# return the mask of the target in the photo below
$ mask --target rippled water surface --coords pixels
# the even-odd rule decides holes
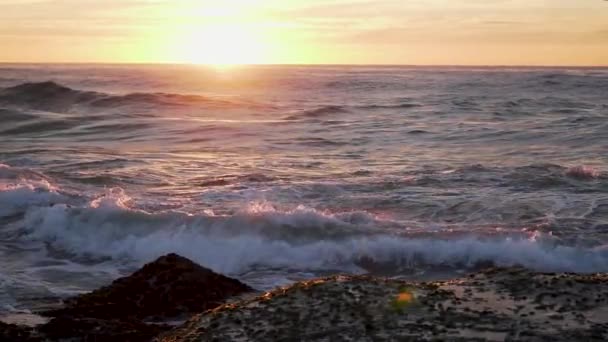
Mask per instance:
[[[262,288],[323,274],[338,272],[367,272],[412,278],[451,273],[487,265],[520,265],[537,270],[591,272],[608,270],[608,69],[538,69],[266,66],[219,69],[179,66],[75,66],[5,65],[0,68],[0,311],[24,310],[102,285],[165,253],[174,251],[202,264]]]

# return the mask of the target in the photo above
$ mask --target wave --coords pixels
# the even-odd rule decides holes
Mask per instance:
[[[541,271],[608,272],[608,249],[601,246],[594,248],[562,245],[550,236],[535,232],[516,237],[501,235],[470,235],[462,237],[452,237],[435,232],[424,235],[393,234],[381,228],[383,220],[366,212],[351,212],[329,213],[303,207],[282,211],[267,204],[253,204],[234,215],[219,215],[209,212],[194,215],[178,212],[151,213],[131,208],[131,198],[120,188],[109,190],[103,196],[79,205],[75,204],[51,186],[36,187],[28,182],[0,190],[1,216],[12,215],[21,210],[22,224],[19,238],[28,242],[37,241],[58,253],[68,257],[142,263],[166,253],[175,252],[227,274],[241,274],[258,269],[292,269],[312,271],[346,271],[351,272],[370,271],[388,265],[396,270],[429,267],[474,267],[480,264],[490,264],[502,266],[522,266]]]
[[[7,105],[15,105],[31,109],[55,112],[62,112],[66,111],[72,106],[79,103],[84,103],[93,101],[104,95],[99,93],[75,90],[58,84],[54,82],[48,81],[49,82],[29,83],[25,83],[3,89],[0,93],[0,103]]]
[[[493,179],[501,181],[503,185],[516,186],[526,186],[531,188],[540,188],[554,186],[582,186],[581,182],[599,180],[599,181],[608,180],[608,173],[602,171],[591,166],[583,165],[565,166],[545,163],[543,164],[534,164],[516,167],[500,168],[477,164],[465,166],[454,170],[442,171],[441,173],[447,175],[453,174],[460,175],[477,175],[484,174],[497,175]],[[591,183],[596,185],[599,183]]]
[[[38,118],[37,114],[27,113],[23,111],[4,109],[6,108],[0,108],[0,123],[5,123],[21,122],[27,120],[34,119]]]
[[[386,109],[405,109],[421,107],[424,105],[413,103],[401,103],[397,104],[382,104],[360,105],[346,106],[332,105],[320,106],[320,107],[308,110],[304,110],[297,113],[286,116],[283,120],[294,120],[309,119],[324,118],[331,115],[349,113],[353,110],[358,110],[363,109],[363,110]]]
[[[577,165],[579,166],[574,166],[567,169],[565,173],[567,176],[579,179],[595,179],[600,177],[601,175],[600,171],[592,167],[583,165]]]
[[[255,270],[274,269],[292,269],[316,272],[334,271],[369,272],[390,268],[396,271],[423,268],[467,268],[479,265],[522,266],[539,271],[608,272],[608,248],[604,246],[594,247],[562,244],[558,238],[531,230],[514,234],[500,231],[477,233],[474,229],[464,235],[434,229],[426,233],[417,230],[410,233],[405,229],[397,232],[387,230],[391,225],[384,219],[364,211],[340,212],[325,212],[301,206],[290,210],[280,210],[267,203],[253,203],[232,215],[217,215],[211,211],[192,214],[174,211],[146,212],[133,207],[133,200],[120,188],[110,189],[97,198],[73,197],[54,186],[48,177],[29,170],[0,165],[0,221],[10,219],[10,229],[19,229],[10,236],[26,243],[38,243],[48,249],[48,253],[75,260],[94,260],[141,264],[166,253],[176,252],[223,273],[238,275]],[[450,173],[493,172],[493,168],[475,165]],[[537,168],[565,170],[557,165],[538,165]],[[6,230],[7,226],[0,229],[0,235]]]
[[[231,185],[239,184],[243,182],[258,183],[268,183],[273,182],[278,180],[278,178],[262,174],[252,173],[254,174],[236,175],[223,175],[215,177],[207,177],[199,179],[195,179],[193,182],[199,187],[215,187]]]
[[[456,239],[426,238],[410,238],[385,234],[367,234],[353,230],[356,225],[338,216],[329,216],[313,211],[275,212],[271,211],[245,214],[229,217],[200,216],[186,217],[174,214],[156,215],[119,209],[73,208],[58,206],[29,210],[25,220],[29,237],[41,240],[55,248],[77,255],[133,259],[142,262],[170,252],[176,252],[222,272],[236,274],[259,268],[279,268],[309,270],[351,270],[371,261],[375,264],[389,264],[404,268],[434,266],[470,267],[482,263],[506,266],[518,265],[542,271],[603,272],[608,271],[608,250],[597,248],[583,248],[555,245],[535,238],[527,239],[500,238],[486,239],[473,237]]]
[[[359,108],[364,109],[405,109],[423,107],[423,105],[422,104],[412,103],[401,103],[399,104],[392,104],[382,105],[378,104],[370,105],[359,106]]]
[[[484,189],[493,189],[493,191],[504,192],[510,196],[512,205],[526,202],[525,196],[531,195],[533,198],[538,191],[553,191],[557,193],[565,193],[573,195],[590,194],[601,194],[608,191],[608,172],[589,166],[581,165],[565,166],[554,164],[535,164],[513,167],[505,167],[477,164],[454,167],[413,170],[399,178],[380,179],[377,183],[379,189],[383,185],[390,189],[398,188],[404,186],[415,186],[427,188],[432,191],[438,188],[449,189],[465,189],[467,194],[474,194],[473,198],[483,198]],[[533,207],[516,207],[510,208],[521,218],[527,215],[528,211],[536,212],[535,216],[541,217],[545,215],[547,208],[539,207],[537,212]],[[493,207],[504,210],[508,208],[500,205],[488,203],[482,207],[489,210]],[[538,197],[534,203],[538,204],[543,202],[543,198]],[[497,217],[504,217],[503,213],[496,212]],[[467,200],[472,202],[472,197]]]
[[[305,110],[288,116],[283,119],[285,120],[289,120],[312,119],[316,118],[325,117],[329,115],[336,114],[348,113],[349,111],[343,106],[329,105],[327,106],[323,106],[313,109],[309,110]]]
[[[75,106],[86,106],[92,108],[100,108],[104,109],[138,105],[139,106],[175,106],[202,105],[216,107],[242,106],[246,105],[251,106],[255,104],[243,102],[236,102],[197,95],[191,95],[164,93],[134,93],[123,95],[116,95],[99,92],[78,90],[50,81],[45,82],[25,83],[6,88],[0,90],[0,104],[5,105],[44,111],[64,113],[68,112]]]
[[[31,207],[51,205],[55,203],[65,203],[65,197],[57,192],[57,188],[52,185],[47,177],[43,175],[30,170],[11,167],[0,163],[0,219],[8,217],[25,212]]]
[[[531,190],[538,189],[545,189],[555,187],[570,187],[582,191],[605,191],[608,178],[608,174],[602,172],[590,166],[582,165],[569,166],[564,166],[552,164],[535,164],[531,165],[518,167],[508,171],[504,178],[505,185]]]
[[[553,96],[546,96],[538,98],[521,98],[505,101],[501,106],[507,109],[522,108],[537,108],[548,109],[554,113],[569,114],[588,111],[591,110],[596,109],[599,105],[595,103],[584,102],[584,101],[565,98],[561,98]]]
[[[40,119],[35,121],[30,121],[11,126],[0,128],[0,133],[9,135],[30,134],[37,134],[42,132],[55,131],[64,131],[75,127],[79,124],[70,120],[50,120]]]

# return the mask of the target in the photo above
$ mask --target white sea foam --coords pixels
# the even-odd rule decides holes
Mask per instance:
[[[6,165],[0,163],[0,218],[10,216],[24,211],[32,206],[43,206],[58,202],[65,198],[57,192],[55,187],[48,181],[42,177],[32,173],[21,173],[17,170]]]
[[[608,253],[607,249],[564,246],[541,234],[526,238],[475,236],[448,239],[435,231],[432,237],[409,237],[405,235],[392,235],[382,229],[382,220],[366,212],[351,212],[339,213],[323,212],[302,206],[286,211],[279,210],[268,203],[253,203],[234,215],[222,216],[207,212],[195,215],[173,212],[153,214],[128,208],[131,198],[120,188],[108,189],[104,195],[81,206],[70,206],[67,199],[46,181],[35,180],[5,185],[0,191],[0,217],[25,212],[22,239],[41,242],[55,249],[75,255],[112,258],[117,261],[143,263],[166,253],[176,252],[223,273],[238,274],[255,269],[273,269],[278,268],[314,271],[358,271],[364,263],[395,265],[399,267],[434,266],[467,267],[483,261],[505,266],[519,265],[538,270],[587,272],[608,271]]]
[[[58,205],[52,207],[34,208],[27,212],[25,223],[29,239],[42,240],[56,248],[78,255],[102,256],[142,263],[164,254],[176,252],[223,273],[238,274],[256,268],[278,268],[321,271],[326,270],[356,271],[363,260],[405,267],[412,267],[424,265],[466,267],[481,262],[489,262],[504,266],[519,265],[538,270],[587,272],[608,271],[608,251],[601,249],[580,248],[556,245],[536,234],[528,239],[503,237],[489,238],[469,237],[449,240],[440,238],[411,238],[380,233],[366,234],[360,231],[357,225],[339,217],[312,211],[279,212],[274,210],[245,213],[227,217],[202,215],[191,216],[174,213],[155,215],[118,208],[74,208]]]
[[[600,177],[601,173],[596,169],[590,166],[580,165],[578,166],[574,166],[567,169],[566,174],[567,175],[574,178],[585,179],[592,179]]]

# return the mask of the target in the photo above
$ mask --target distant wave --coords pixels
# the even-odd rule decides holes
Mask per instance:
[[[199,180],[195,180],[195,184],[200,187],[215,187],[231,185],[236,184],[243,182],[262,183],[267,182],[272,182],[278,180],[274,177],[272,177],[261,174],[246,174],[244,175],[225,175],[211,178],[207,178]]]
[[[343,106],[333,105],[321,106],[313,109],[305,110],[286,116],[283,120],[295,120],[310,119],[325,118],[331,115],[350,113],[351,111],[363,109],[363,110],[386,109],[404,109],[422,107],[422,105],[414,103],[400,103],[398,104],[381,104],[361,105]]]
[[[359,108],[366,109],[404,109],[422,107],[423,105],[415,103],[400,103],[398,104],[377,104],[360,106]]]
[[[437,182],[446,182],[450,181],[459,182],[463,181],[484,183],[488,181],[497,182],[502,187],[511,187],[524,189],[528,191],[546,189],[558,187],[574,187],[582,191],[606,191],[608,187],[608,173],[585,165],[564,166],[553,164],[535,164],[516,167],[497,167],[475,164],[448,171],[443,172],[444,177],[437,177],[429,176],[413,182],[416,184],[423,183],[433,180]]]
[[[348,113],[348,110],[343,106],[329,105],[327,106],[323,106],[316,108],[308,110],[304,110],[288,116],[283,119],[288,120],[296,120],[303,119],[320,118],[325,117],[329,115],[335,114]]]
[[[16,105],[21,107],[39,110],[59,112],[67,111],[71,106],[80,103],[85,103],[93,101],[99,98],[102,94],[91,92],[78,91],[49,81],[50,82],[30,83],[25,83],[15,86],[6,88],[0,91],[0,104],[7,105]]]
[[[593,77],[597,80],[601,81],[607,79],[606,76],[608,76],[604,71],[600,71],[592,72],[588,71],[583,74],[577,72],[569,71],[571,72],[553,73],[544,73],[537,76],[536,78],[542,81],[545,81],[547,85],[566,83],[566,82],[573,83],[578,80],[583,80],[585,81],[589,79],[589,77]]]
[[[15,110],[11,110],[3,108],[0,108],[0,123],[18,122],[31,119],[34,119],[38,117],[37,115],[31,113],[27,113],[23,111]]]
[[[575,166],[568,168],[565,174],[571,177],[581,179],[595,179],[601,177],[601,172],[598,170],[589,166],[579,165],[580,166]]]
[[[36,134],[44,132],[55,131],[63,131],[74,127],[78,124],[69,120],[45,120],[41,119],[41,120],[32,121],[28,121],[17,125],[5,127],[0,127],[0,133],[9,135],[28,134]]]
[[[16,106],[30,109],[63,113],[67,112],[75,106],[87,106],[93,108],[111,108],[135,105],[142,106],[159,105],[170,106],[201,105],[219,107],[254,105],[250,103],[242,103],[196,95],[190,95],[163,93],[134,93],[123,95],[115,95],[99,92],[73,89],[51,81],[34,83],[25,83],[6,88],[0,90],[0,105]]]

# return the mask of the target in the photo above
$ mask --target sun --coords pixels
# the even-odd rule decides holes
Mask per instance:
[[[182,36],[179,46],[178,58],[185,63],[210,65],[217,66],[225,66],[245,64],[260,64],[265,62],[265,52],[264,45],[259,36],[256,36],[255,31],[236,24],[215,24],[193,29]]]

